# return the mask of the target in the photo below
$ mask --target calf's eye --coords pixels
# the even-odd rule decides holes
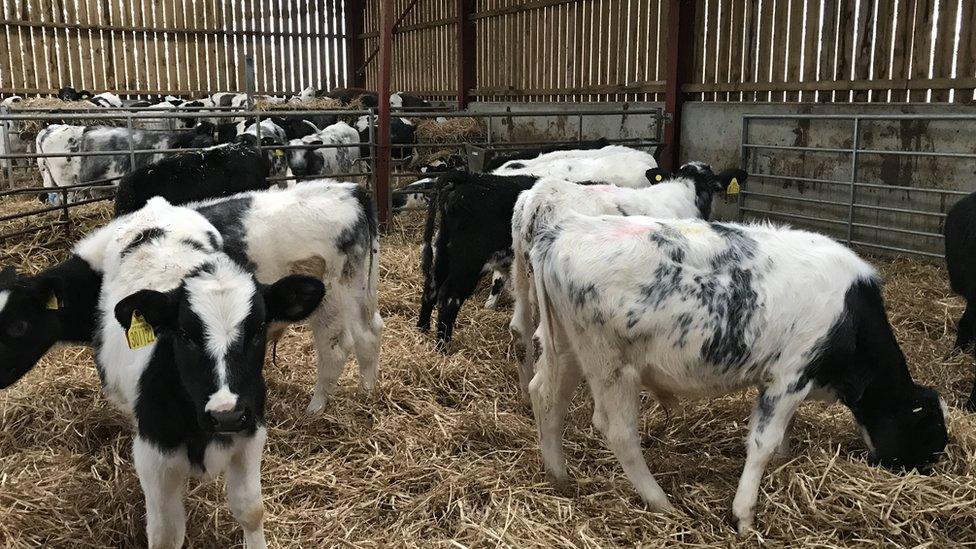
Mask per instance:
[[[17,338],[22,337],[27,331],[28,327],[28,323],[23,320],[19,320],[11,323],[7,328],[7,333],[10,337]]]

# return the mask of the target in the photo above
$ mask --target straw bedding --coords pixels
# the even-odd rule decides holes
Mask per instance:
[[[58,113],[62,110],[73,113],[89,111],[93,113],[102,114],[109,111],[86,101],[65,101],[55,97],[34,97],[26,98],[12,111],[17,113],[17,108],[26,109],[45,110],[44,114]],[[125,126],[127,122],[123,119],[74,119],[67,123],[79,126]],[[23,133],[35,136],[45,127],[57,121],[47,119],[43,120],[21,120],[19,129]],[[25,114],[30,112],[24,110]]]
[[[954,407],[949,416],[951,443],[932,476],[897,475],[866,465],[864,447],[845,408],[809,402],[800,409],[793,435],[794,459],[772,466],[763,482],[758,507],[758,533],[744,539],[736,538],[729,519],[732,498],[744,458],[743,443],[753,394],[688,402],[669,417],[648,402],[640,425],[647,462],[678,510],[669,516],[648,513],[590,422],[591,405],[584,389],[578,392],[567,423],[566,442],[570,470],[577,482],[570,494],[555,493],[542,472],[531,414],[517,399],[514,347],[506,328],[509,312],[481,309],[485,289],[464,308],[451,355],[441,357],[413,326],[421,287],[418,246],[419,213],[401,219],[382,244],[380,298],[387,329],[383,340],[381,386],[373,396],[359,393],[352,367],[342,378],[338,392],[322,414],[310,417],[304,413],[314,378],[312,345],[305,328],[291,329],[278,347],[278,366],[267,361],[269,441],[262,473],[269,543],[274,547],[496,545],[535,547],[687,544],[702,547],[754,546],[760,540],[775,546],[947,546],[976,541],[976,422],[958,407],[972,380],[971,359],[949,353],[954,321],[961,312],[961,302],[950,295],[941,265],[905,259],[870,258],[884,271],[889,314],[918,381],[936,386]],[[69,346],[54,350],[19,385],[0,393],[0,545],[5,547],[68,546],[144,546],[142,497],[130,458],[131,427],[102,399],[88,349]],[[188,547],[225,547],[240,543],[241,532],[227,508],[219,481],[192,482],[187,492]],[[33,271],[65,255],[64,242],[39,239],[19,245],[13,259]]]

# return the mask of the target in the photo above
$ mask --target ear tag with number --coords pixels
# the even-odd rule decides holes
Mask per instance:
[[[285,152],[281,149],[274,149],[274,155],[278,157],[280,157],[284,156]]]
[[[133,311],[130,326],[126,333],[129,348],[135,350],[146,346],[152,343],[157,339],[152,328],[137,311]]]
[[[732,178],[731,181],[726,190],[726,195],[738,195],[740,192],[740,186],[736,178]]]
[[[59,310],[61,307],[60,303],[56,295],[53,292],[49,297],[44,307],[48,310]]]

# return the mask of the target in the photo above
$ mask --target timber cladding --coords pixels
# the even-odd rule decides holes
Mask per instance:
[[[976,86],[976,3],[971,0],[676,0],[695,3],[693,78],[681,88],[692,101],[972,103]],[[471,93],[476,100],[521,101],[653,101],[663,99],[669,6],[674,0],[471,0],[474,4],[476,84]],[[457,88],[457,0],[391,0],[394,17],[404,16],[394,35],[393,87],[445,99],[454,95]],[[377,46],[377,0],[367,0],[362,38],[367,54]],[[365,69],[366,86],[376,86],[375,59]]]
[[[663,99],[670,6],[677,2],[695,2],[692,78],[681,87],[689,101],[972,103],[976,86],[976,3],[972,0],[385,0],[395,20],[392,87],[437,99],[454,99],[458,90],[460,62],[475,72],[469,98],[492,101],[658,101]],[[165,93],[186,95],[245,90],[244,56],[255,57],[256,93],[291,94],[310,85],[327,89],[354,84],[377,87],[378,0],[0,0],[0,93],[55,93],[61,86],[134,95]],[[462,12],[474,25],[473,51],[458,52],[458,22]]]
[[[325,88],[345,85],[346,77],[342,0],[0,0],[0,93],[56,93],[63,85],[94,92],[107,91],[133,96],[155,93],[199,95],[220,91],[245,91],[244,58],[248,55],[255,57],[256,93],[294,94],[309,85]]]

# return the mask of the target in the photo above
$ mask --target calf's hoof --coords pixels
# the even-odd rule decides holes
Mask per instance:
[[[754,518],[750,516],[748,517],[732,517],[735,523],[738,536],[743,537],[750,535],[754,530]]]
[[[306,414],[315,414],[321,411],[324,407],[326,403],[327,399],[325,396],[318,395],[314,395],[311,400],[306,409]]]

